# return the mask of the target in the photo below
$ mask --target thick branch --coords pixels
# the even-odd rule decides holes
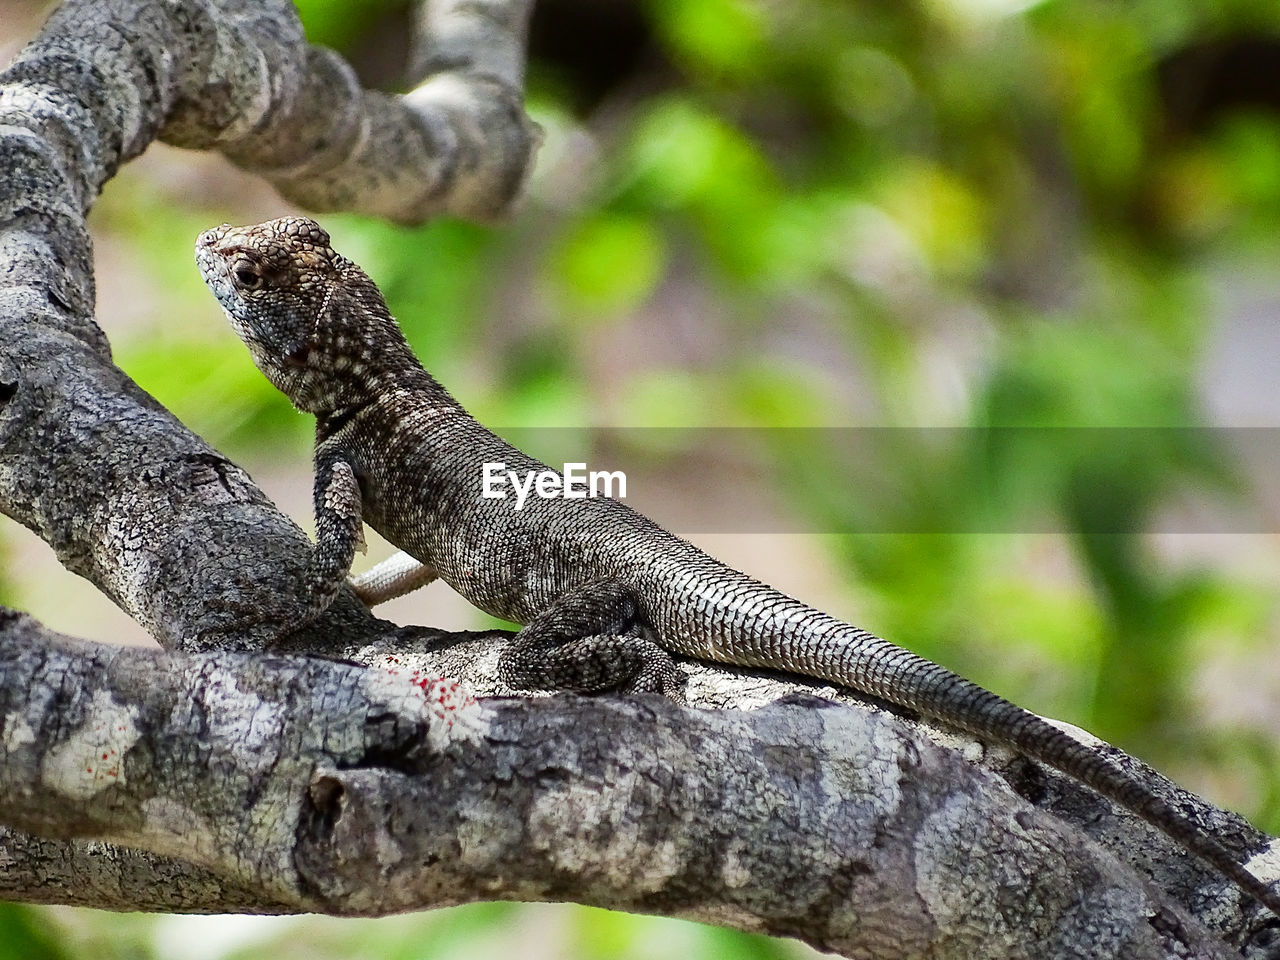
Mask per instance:
[[[268,639],[269,599],[296,591],[306,559],[307,539],[261,495],[241,470],[194,436],[111,364],[108,343],[93,319],[92,256],[83,216],[107,178],[158,136],[194,147],[217,145],[240,163],[264,172],[302,201],[415,220],[443,210],[478,216],[505,209],[532,159],[533,131],[520,108],[518,47],[528,4],[515,2],[483,37],[504,51],[502,71],[464,65],[435,73],[422,88],[403,98],[361,92],[349,67],[331,52],[306,46],[293,6],[282,2],[111,2],[71,0],[57,9],[41,32],[0,78],[0,264],[0,508],[48,540],[65,566],[92,581],[166,645],[183,649],[260,645]],[[326,637],[375,637],[385,628],[348,593],[322,621],[296,639],[317,649]],[[438,20],[447,41],[464,14],[446,7]]]
[[[532,0],[422,0],[418,4],[418,26],[411,70],[414,76],[426,77],[452,73],[477,77],[486,77],[515,91],[522,89],[524,78],[526,31],[533,4]]]
[[[64,566],[93,582],[169,648],[201,649],[232,644],[258,648],[272,635],[268,627],[246,628],[276,591],[294,591],[304,576],[309,540],[251,482],[245,473],[194,435],[129,381],[112,363],[87,316],[77,329],[58,311],[39,304],[35,288],[8,288],[0,296],[17,307],[0,326],[0,508],[50,542]],[[386,626],[375,620],[353,595],[345,594],[327,616],[299,639],[316,643],[329,634],[376,636]]]
[[[110,650],[50,636],[27,619],[4,616],[0,634],[0,894],[17,899],[190,910],[314,910],[374,913],[492,897],[564,899],[688,916],[802,938],[857,954],[1016,955],[1088,952],[1098,956],[1217,955],[1201,933],[1127,869],[894,716],[861,708],[783,701],[753,712],[683,710],[661,700],[489,700],[465,711],[484,734],[473,740],[447,736],[409,676],[330,661]],[[48,539],[68,567],[95,582],[172,649],[261,648],[270,635],[243,623],[295,589],[305,567],[308,542],[233,465],[192,435],[116,369],[92,316],[93,288],[83,215],[105,180],[155,138],[219,149],[310,203],[413,219],[441,209],[486,217],[505,208],[528,166],[534,136],[518,105],[525,1],[440,4],[425,20],[433,33],[417,52],[427,83],[404,99],[363,93],[335,55],[305,47],[292,8],[282,3],[74,1],[0,79],[0,486],[0,507]],[[1063,811],[1196,907],[1198,919],[1234,936],[1245,927],[1232,890],[1175,855],[1167,842],[1079,787],[1003,756],[1022,790]],[[430,662],[483,677],[501,640],[490,634],[441,651],[439,633],[394,634],[348,595],[290,648],[344,655],[395,669]],[[700,666],[691,692],[698,704],[741,704],[752,689]],[[1256,834],[1200,803],[1191,809],[1243,852],[1262,846]],[[756,679],[761,702],[778,695],[775,681]]]
[[[422,57],[422,65],[434,72],[403,97],[363,90],[349,65],[332,51],[306,45],[294,7],[279,0],[183,0],[179,3],[67,0],[0,79],[5,113],[28,129],[35,113],[42,119],[35,131],[54,144],[53,158],[74,197],[71,209],[83,212],[115,169],[158,137],[179,146],[219,149],[238,164],[267,177],[286,197],[315,210],[355,210],[404,222],[418,222],[441,213],[486,219],[503,214],[517,195],[531,164],[539,137],[522,108],[523,33],[529,9],[527,0],[485,4],[483,31],[473,30],[475,4],[444,4],[428,21],[442,32],[439,44],[427,36],[424,47],[447,55]],[[492,43],[494,53],[468,61],[459,40]]]
[[[658,698],[466,700],[447,684],[331,661],[222,654],[186,656],[86,644],[49,634],[25,617],[8,615],[0,628],[0,813],[7,825],[53,837],[107,838],[195,865],[232,890],[257,890],[283,909],[370,915],[485,899],[573,900],[636,911],[668,913],[802,939],[853,956],[1024,956],[1057,942],[1096,957],[1226,956],[1197,926],[1101,849],[1015,798],[1005,787],[887,715],[845,706],[783,701],[751,712],[692,710]]]
[[[201,913],[283,914],[296,910],[292,903],[273,899],[259,887],[242,885],[209,869],[184,860],[95,840],[46,838],[0,824],[0,899],[39,904],[70,905],[128,912],[139,911]]]

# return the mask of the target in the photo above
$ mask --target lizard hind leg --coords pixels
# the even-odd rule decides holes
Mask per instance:
[[[361,601],[371,607],[404,595],[437,579],[438,573],[433,566],[420,562],[404,551],[400,551],[361,574],[350,578],[349,582]]]
[[[564,593],[525,626],[499,661],[499,678],[512,688],[563,690],[590,693],[618,690],[625,692],[656,692],[682,703],[685,677],[666,651],[646,636],[640,620],[635,595],[629,586],[611,579],[582,585]]]

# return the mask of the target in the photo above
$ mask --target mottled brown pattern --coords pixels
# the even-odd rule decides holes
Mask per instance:
[[[1280,897],[1252,874],[1214,837],[1098,752],[1018,706],[904,649],[818,611],[720,563],[615,500],[530,499],[518,513],[510,500],[482,499],[482,464],[501,460],[515,470],[546,469],[478,424],[417,361],[372,281],[355,264],[324,248],[328,236],[309,219],[289,218],[241,228],[220,227],[202,235],[196,246],[201,272],[263,373],[300,408],[318,415],[316,568],[341,577],[356,532],[324,496],[338,464],[349,464],[359,484],[364,522],[425,564],[482,610],[526,625],[501,663],[502,678],[518,688],[651,690],[679,698],[683,678],[665,650],[736,665],[781,669],[831,681],[921,712],[992,741],[1005,743],[1084,782],[1142,817],[1221,870],[1253,897],[1280,915]],[[301,616],[316,616],[339,580],[300,600]],[[281,248],[300,254],[292,263],[279,261]]]

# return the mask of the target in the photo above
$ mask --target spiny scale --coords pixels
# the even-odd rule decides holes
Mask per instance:
[[[243,228],[218,227],[196,242],[199,268],[261,370],[297,407],[317,415],[317,543],[312,597],[304,601],[301,617],[317,616],[344,577],[362,517],[345,513],[355,475],[364,521],[430,568],[480,609],[526,625],[499,667],[503,679],[518,687],[587,690],[647,688],[679,698],[683,678],[665,650],[730,664],[781,669],[840,684],[921,712],[990,741],[1004,743],[1075,778],[1146,820],[1222,872],[1250,896],[1280,916],[1280,895],[1244,868],[1218,841],[1099,753],[1033,714],[919,656],[820,612],[727,567],[618,502],[606,499],[530,499],[518,513],[509,501],[482,498],[482,464],[500,461],[519,472],[547,469],[479,425],[418,363],[372,281],[355,264],[332,251],[327,234],[311,219],[289,218]]]

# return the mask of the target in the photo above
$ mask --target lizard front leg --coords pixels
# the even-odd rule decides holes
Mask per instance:
[[[658,692],[682,703],[685,677],[666,651],[643,635],[635,594],[629,586],[618,581],[606,580],[586,584],[566,592],[525,626],[499,661],[499,678],[513,688],[567,690],[592,693],[613,689],[640,692]]]
[[[312,549],[303,585],[303,606],[296,621],[289,624],[281,631],[282,635],[314,621],[331,605],[345,582],[356,552],[365,550],[361,512],[361,493],[352,464],[339,453],[317,450],[315,466],[314,504],[316,528],[316,542]]]
[[[277,641],[316,620],[333,602],[344,583],[356,550],[364,548],[360,490],[351,464],[340,455],[317,453],[314,495],[316,522],[316,542],[312,548],[297,592],[260,599],[250,614],[244,616],[242,605],[216,599],[210,604],[239,613],[221,629],[236,633],[265,633]]]

